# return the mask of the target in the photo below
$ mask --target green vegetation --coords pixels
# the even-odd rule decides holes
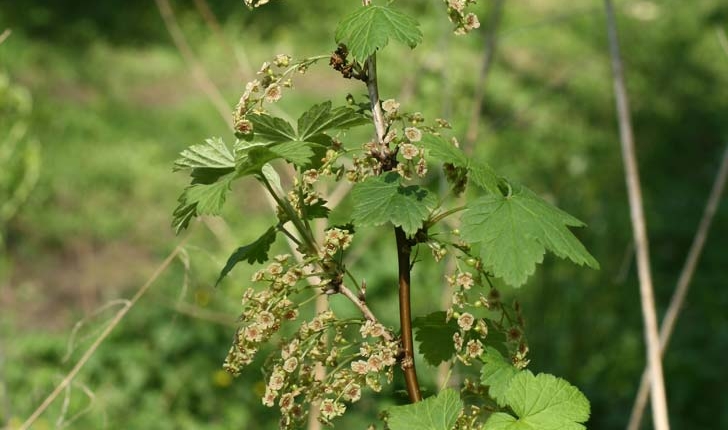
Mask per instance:
[[[27,93],[34,103],[23,119],[29,126],[20,143],[38,157],[38,178],[27,197],[0,226],[4,244],[0,256],[0,422],[14,428],[30,415],[82,354],[119,306],[113,300],[131,296],[177,242],[169,220],[185,178],[169,173],[181,150],[213,136],[229,136],[228,118],[221,118],[172,44],[153,2],[101,2],[80,12],[75,1],[47,2],[33,0],[0,4],[0,31],[12,27],[13,33],[0,47],[0,73],[13,91]],[[631,262],[631,232],[621,167],[601,4],[574,4],[553,0],[506,2],[495,61],[487,81],[478,142],[459,163],[497,163],[499,173],[528,185],[539,195],[582,220],[590,228],[572,230],[599,261],[602,270],[594,272],[550,257],[518,293],[526,318],[532,371],[558,374],[585,393],[591,404],[590,429],[623,429],[645,360],[636,274]],[[32,428],[56,428],[73,419],[70,428],[228,429],[276,426],[277,414],[259,403],[265,387],[263,376],[251,371],[235,382],[221,368],[239,309],[239,297],[256,267],[238,263],[215,289],[214,284],[230,253],[266,233],[270,212],[255,180],[245,180],[232,190],[222,216],[194,224],[186,250],[90,360],[68,392],[68,406],[59,398]],[[728,29],[724,7],[720,0],[695,2],[626,0],[617,3],[642,174],[660,316],[674,286],[728,138],[728,60],[716,37],[716,28]],[[336,44],[330,34],[337,18],[354,11],[359,2],[332,1],[313,7],[309,3],[279,0],[251,14],[239,3],[211,2],[232,54],[189,3],[174,3],[182,28],[232,111],[245,86],[271,51],[305,56],[334,51]],[[728,379],[721,361],[728,344],[723,242],[728,235],[728,204],[720,205],[682,317],[664,361],[673,428],[720,428],[728,426],[721,387]],[[380,65],[401,70],[401,76],[381,75],[381,94],[422,108],[425,118],[447,117],[455,130],[466,130],[491,3],[476,6],[482,29],[456,40],[437,0],[397,4],[408,12],[421,11],[422,47],[415,51],[394,42],[378,58]],[[292,123],[316,101],[329,97],[342,106],[348,93],[363,99],[361,88],[324,67],[296,81],[297,93],[286,98],[276,114]],[[379,263],[396,259],[391,242],[370,241],[360,263],[366,276],[368,302],[396,323],[396,307],[390,287],[397,273]],[[395,379],[392,400],[359,402],[336,426],[362,428],[375,421],[378,411],[406,401],[402,379]],[[413,275],[413,285],[428,285],[413,305],[423,312],[439,309],[442,280],[423,263]],[[418,361],[427,398],[437,392],[435,368]],[[508,387],[502,394],[516,416],[522,416],[520,398]],[[356,201],[350,194],[338,216],[343,222],[356,209]],[[6,93],[2,92],[0,140],[6,136]],[[86,318],[76,334],[67,355],[74,323]],[[271,255],[287,250],[282,243],[274,244]],[[0,171],[0,193],[5,193],[5,175]],[[333,302],[336,311],[345,312],[343,303]],[[244,251],[240,261],[255,257]]]

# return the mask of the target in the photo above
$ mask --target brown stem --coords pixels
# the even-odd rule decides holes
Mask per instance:
[[[410,276],[410,268],[411,244],[401,227],[395,227],[395,232],[398,260],[399,282],[399,299],[400,321],[402,344],[404,351],[404,356],[402,360],[402,368],[404,373],[407,390],[412,403],[422,400],[414,362],[414,350],[411,319],[410,289],[411,285]]]
[[[623,159],[625,167],[625,175],[636,254],[642,311],[644,322],[644,332],[647,349],[646,353],[651,382],[651,406],[655,430],[670,430],[669,421],[657,320],[649,253],[649,247],[634,139],[629,106],[613,5],[611,0],[604,0],[606,12],[608,37],[613,73],[613,81]]]

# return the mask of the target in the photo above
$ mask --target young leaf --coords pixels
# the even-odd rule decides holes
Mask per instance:
[[[356,224],[361,226],[374,225],[380,225],[390,222],[396,226],[401,226],[405,233],[409,235],[415,234],[429,214],[431,208],[435,206],[436,202],[433,196],[425,189],[418,186],[401,186],[398,173],[390,172],[385,175],[371,178],[355,185],[351,194],[355,203],[352,216]]]
[[[584,226],[582,222],[541,199],[525,187],[514,187],[512,194],[507,196],[497,193],[480,198],[469,204],[462,217],[461,235],[464,240],[473,244],[481,244],[480,255],[484,263],[495,275],[514,287],[521,286],[534,271],[536,263],[541,263],[547,249],[562,258],[568,258],[578,264],[598,268],[598,263],[570,231],[567,226],[577,227]]]
[[[280,157],[285,159],[298,166],[303,166],[309,163],[311,158],[314,154],[313,150],[309,147],[307,142],[297,141],[289,141],[271,146],[270,151]]]
[[[228,174],[221,177],[218,181],[210,183],[196,183],[191,185],[184,191],[179,200],[180,203],[173,215],[173,225],[177,233],[184,229],[188,226],[191,219],[200,215],[218,215],[224,204],[232,182],[234,178],[233,174]]]
[[[253,138],[255,142],[266,144],[279,143],[296,140],[296,134],[291,125],[286,121],[280,118],[264,114],[252,114],[247,117],[253,124]]]
[[[455,352],[453,340],[453,336],[459,329],[455,318],[446,323],[446,313],[443,311],[437,311],[422,317],[418,317],[413,320],[413,326],[416,330],[415,338],[419,343],[419,351],[430,365],[434,366],[438,366],[441,362],[449,360]]]
[[[282,157],[278,154],[277,154],[270,149],[263,145],[255,145],[245,149],[240,154],[237,162],[236,177],[243,177],[248,175],[257,174],[261,172],[264,166],[274,159]]]
[[[506,393],[507,405],[515,412],[516,417],[506,413],[496,413],[490,416],[482,430],[582,430],[587,428],[582,423],[588,420],[590,413],[590,406],[588,400],[578,389],[562,379],[546,374],[533,375],[530,371],[524,371],[514,376]]]
[[[492,168],[487,163],[475,160],[471,160],[468,167],[470,180],[475,184],[491,194],[501,194],[498,185],[500,181],[498,176]]]
[[[481,383],[489,387],[489,393],[490,397],[496,400],[497,404],[502,407],[506,405],[506,399],[505,395],[510,384],[514,376],[520,371],[501,355],[499,351],[492,347],[486,347],[484,353],[481,357],[483,364],[481,371]]]
[[[268,252],[276,237],[276,229],[272,226],[260,237],[255,241],[247,245],[240,247],[232,253],[220,274],[215,285],[217,286],[222,280],[234,267],[238,263],[242,261],[247,261],[250,265],[256,262],[263,263],[268,260]]]
[[[416,403],[403,406],[396,406],[389,409],[389,417],[387,421],[388,427],[392,430],[451,430],[464,406],[458,394],[455,390],[449,388],[442,391],[437,395]]]
[[[303,204],[302,207],[302,211],[305,219],[312,220],[318,218],[328,218],[330,209],[324,205],[328,202],[320,198],[317,202],[311,205]]]
[[[422,136],[421,144],[428,152],[430,157],[434,160],[441,163],[449,163],[459,167],[468,167],[469,163],[469,159],[462,150],[452,144],[441,137],[426,133]]]
[[[403,13],[385,6],[370,5],[360,8],[345,18],[338,24],[335,35],[336,43],[342,42],[346,44],[350,54],[356,60],[362,63],[378,49],[382,49],[387,45],[390,37],[413,48],[422,41],[423,36],[418,27],[419,23],[413,18]]]
[[[329,101],[313,106],[298,119],[298,140],[306,141],[328,130],[337,129],[345,129],[360,125],[369,124],[370,120],[352,109],[347,107],[340,107],[332,110],[332,103]]]
[[[180,158],[175,161],[174,166],[174,171],[190,168],[202,168],[229,169],[235,167],[235,161],[234,157],[221,138],[210,138],[205,141],[206,144],[194,145],[184,150],[180,153]]]

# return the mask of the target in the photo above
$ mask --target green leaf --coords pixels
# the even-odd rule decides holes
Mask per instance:
[[[490,397],[496,400],[497,404],[502,407],[506,405],[506,399],[505,395],[510,384],[514,376],[518,374],[519,370],[509,361],[502,356],[499,351],[492,347],[486,347],[484,353],[481,357],[483,364],[481,371],[481,383],[489,387],[489,393]]]
[[[297,139],[296,134],[291,125],[283,119],[265,114],[251,114],[246,117],[253,123],[253,138],[255,142],[266,144],[280,143]]]
[[[242,177],[261,173],[264,166],[273,160],[280,157],[280,156],[264,146],[257,146],[247,150],[240,157],[236,171],[236,177]]]
[[[590,406],[588,400],[578,389],[564,380],[547,374],[540,374],[535,376],[529,371],[522,371],[513,378],[506,393],[507,405],[515,412],[516,417],[503,413],[492,414],[484,425],[483,430],[582,430],[587,428],[582,424],[588,420],[590,413]]]
[[[371,178],[355,185],[351,193],[354,204],[352,217],[356,224],[361,226],[374,225],[381,225],[388,222],[401,227],[407,235],[413,235],[423,225],[423,221],[429,216],[430,209],[436,205],[434,197],[425,189],[418,186],[401,186],[398,173],[390,172],[385,175]]]
[[[235,167],[235,158],[223,141],[219,138],[212,138],[206,140],[204,144],[194,145],[186,149],[180,153],[180,158],[175,161],[173,169],[175,171],[191,169],[191,175],[193,179],[193,184],[209,184],[213,183],[223,176],[233,171]]]
[[[579,227],[585,224],[541,199],[525,187],[516,187],[511,195],[493,194],[478,199],[469,204],[462,217],[461,237],[470,244],[480,244],[480,255],[484,263],[495,275],[511,285],[517,287],[523,284],[534,271],[536,263],[541,263],[547,249],[562,258],[567,258],[578,264],[598,268],[597,262],[567,227]]]
[[[422,139],[421,143],[428,152],[431,160],[441,163],[449,163],[457,167],[463,167],[468,169],[469,173],[469,177],[472,182],[492,194],[496,194],[500,193],[498,188],[499,178],[493,169],[486,163],[469,158],[463,151],[441,137],[430,134],[425,134]]]
[[[320,198],[315,204],[309,205],[304,204],[302,210],[304,215],[304,219],[310,220],[318,218],[328,218],[330,209],[324,205],[328,202]]]
[[[190,168],[202,168],[229,169],[235,167],[235,161],[234,157],[221,138],[210,138],[205,141],[205,144],[191,146],[180,153],[180,158],[175,161],[174,166],[174,170],[180,170]]]
[[[270,151],[276,155],[289,161],[298,166],[303,166],[309,163],[311,158],[314,154],[313,150],[309,147],[307,142],[297,141],[289,141],[282,143],[270,147]]]
[[[346,44],[349,52],[354,59],[362,63],[378,49],[384,48],[388,43],[390,38],[406,44],[412,49],[422,41],[423,36],[418,27],[419,23],[413,18],[403,13],[385,6],[370,5],[362,7],[343,19],[336,28],[335,38],[337,43],[342,42]]]
[[[469,159],[463,151],[441,137],[426,133],[422,136],[421,145],[427,150],[431,158],[440,163],[449,163],[459,167],[469,167]]]
[[[453,336],[459,329],[455,318],[446,323],[446,312],[442,311],[437,311],[422,317],[418,317],[413,320],[413,326],[416,330],[415,338],[419,343],[419,351],[430,365],[435,366],[439,365],[441,362],[449,360],[455,353],[455,349],[453,341]]]
[[[487,163],[475,160],[471,160],[468,167],[469,171],[469,177],[472,182],[483,189],[492,194],[501,194],[498,186],[501,181],[499,177],[491,167]]]
[[[403,406],[396,406],[389,409],[389,417],[387,421],[388,427],[392,430],[451,430],[455,424],[458,417],[464,406],[458,394],[455,390],[449,388],[440,392],[437,396],[433,396],[419,402]]]
[[[347,107],[340,107],[332,110],[332,103],[329,101],[313,106],[298,119],[298,139],[304,141],[308,141],[318,135],[332,129],[345,129],[360,125],[368,124],[371,121],[366,117]]]
[[[234,174],[228,174],[221,177],[218,181],[210,183],[195,183],[189,186],[183,193],[179,199],[179,205],[173,214],[173,225],[177,233],[186,228],[187,228],[192,218],[201,215],[219,215],[224,204],[234,178]]]
[[[268,254],[270,247],[274,242],[276,238],[276,231],[275,227],[271,227],[260,237],[255,241],[247,245],[240,247],[232,253],[217,280],[215,285],[217,286],[222,280],[234,267],[238,263],[242,261],[247,261],[250,265],[256,262],[263,263],[268,260]]]
[[[193,184],[185,191],[187,203],[197,202],[196,211],[198,215],[219,215],[222,208],[226,200],[227,193],[230,191],[230,187],[232,180],[232,176],[228,176],[222,180],[211,184]]]
[[[173,213],[173,219],[172,226],[175,230],[175,233],[178,234],[189,226],[190,221],[196,216],[196,203],[188,204],[185,199],[185,194],[183,193],[178,200],[180,203]]]

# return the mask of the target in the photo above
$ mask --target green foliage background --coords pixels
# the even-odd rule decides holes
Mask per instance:
[[[131,295],[176,244],[169,217],[186,178],[170,173],[177,152],[210,136],[228,136],[227,128],[172,44],[153,1],[0,1],[0,31],[9,27],[14,33],[0,48],[0,73],[33,96],[27,139],[40,142],[40,180],[18,213],[0,228],[5,244],[0,254],[0,423],[13,428],[32,412],[72,366],[118,306],[93,314],[100,306]],[[518,293],[527,318],[533,370],[561,375],[584,391],[593,406],[588,429],[623,429],[644,362],[636,273],[631,256],[631,232],[618,143],[602,3],[530,0],[506,3],[495,62],[487,83],[480,137],[473,153],[590,225],[576,232],[603,267],[598,273],[550,257]],[[67,412],[58,400],[34,428],[52,428],[82,412],[69,428],[222,429],[275,427],[275,415],[261,405],[262,376],[251,370],[232,382],[219,368],[229,344],[241,292],[251,271],[237,266],[217,290],[212,287],[229,252],[263,234],[270,213],[255,183],[235,189],[223,222],[213,219],[195,226],[185,253],[138,304],[80,374],[70,392]],[[665,311],[728,137],[728,56],[721,51],[715,29],[728,29],[725,7],[720,0],[676,1],[623,0],[617,3],[643,183],[659,311]],[[336,19],[357,7],[358,1],[305,2],[278,0],[252,14],[238,2],[209,1],[235,54],[231,54],[201,18],[192,1],[173,2],[182,27],[231,109],[259,64],[278,53],[306,56],[333,51]],[[728,372],[722,362],[728,343],[725,242],[728,237],[728,202],[719,208],[682,317],[664,363],[674,428],[726,428],[728,419],[722,387],[728,384]],[[423,46],[413,52],[398,44],[387,49],[380,59],[383,98],[396,97],[408,109],[420,109],[427,117],[446,116],[462,135],[467,126],[480,60],[483,28],[471,36],[454,38],[439,1],[400,2],[400,7],[422,14]],[[361,256],[373,308],[394,316],[394,269],[380,263],[393,260],[393,238],[374,240],[375,228],[356,236],[371,253]],[[318,67],[297,83],[298,91],[280,105],[292,118],[323,97],[342,101],[347,92],[363,92],[356,84],[337,79],[335,72]],[[438,275],[420,265],[415,275],[415,311],[419,316],[437,310],[441,295]],[[355,412],[340,422],[342,428],[364,428],[385,405],[405,402],[402,381],[397,379],[390,398],[360,402]],[[417,363],[428,390],[434,391],[435,369]],[[476,7],[485,28],[491,3],[483,1]],[[83,320],[70,352],[66,357],[74,324]]]

